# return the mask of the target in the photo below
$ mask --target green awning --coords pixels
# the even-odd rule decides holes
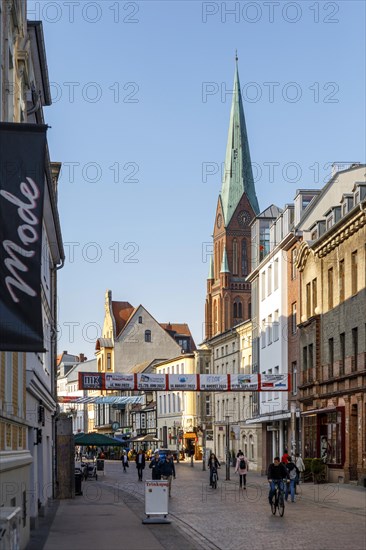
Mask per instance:
[[[110,437],[103,434],[93,432],[91,433],[75,435],[74,442],[75,440],[75,445],[90,446],[124,446],[124,443],[119,440]]]

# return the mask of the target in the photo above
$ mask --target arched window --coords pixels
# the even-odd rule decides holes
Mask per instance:
[[[247,247],[247,243],[246,239],[243,239],[242,242],[241,258],[241,262],[242,276],[247,276],[248,274],[248,260]]]
[[[234,318],[237,318],[238,315],[237,314],[238,311],[236,310],[238,309],[237,306],[237,302],[234,302],[233,307],[233,314]]]
[[[248,456],[248,444],[247,437],[245,434],[243,440],[244,445],[243,446],[244,450],[244,454],[247,458]]]
[[[233,242],[233,275],[237,275],[238,273],[238,244],[236,239],[234,239]]]
[[[252,434],[251,436],[250,434],[249,439],[250,454],[249,456],[250,460],[254,460],[254,438]]]
[[[238,317],[241,318],[243,317],[242,312],[242,303],[240,302],[238,302]]]
[[[151,332],[150,330],[146,330],[145,333],[145,342],[151,342]]]

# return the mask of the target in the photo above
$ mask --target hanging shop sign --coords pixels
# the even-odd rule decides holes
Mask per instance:
[[[46,125],[11,123],[0,123],[0,351],[37,352],[45,352],[43,331],[41,292],[42,237],[45,171]]]

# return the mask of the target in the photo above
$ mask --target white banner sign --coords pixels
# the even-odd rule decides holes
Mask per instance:
[[[261,385],[260,390],[265,391],[275,390],[280,391],[284,391],[288,390],[288,373],[284,374],[261,374]]]
[[[169,376],[169,390],[193,391],[197,390],[197,376],[194,374],[173,374]]]
[[[240,390],[258,390],[258,374],[231,374],[231,391]]]
[[[137,374],[137,389],[142,390],[148,389],[153,390],[167,390],[166,383],[166,374]]]
[[[107,374],[106,372],[105,379],[105,389],[134,390],[134,374],[129,374],[113,373]]]
[[[200,374],[200,391],[228,391],[228,379],[227,375],[222,375]]]

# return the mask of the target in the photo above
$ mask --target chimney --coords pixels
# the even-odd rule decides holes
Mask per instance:
[[[68,352],[67,350],[62,352],[64,353],[62,354],[66,354],[67,356]]]
[[[86,361],[87,358],[85,357],[83,353],[80,353],[79,356],[79,362],[81,363],[85,361]]]

